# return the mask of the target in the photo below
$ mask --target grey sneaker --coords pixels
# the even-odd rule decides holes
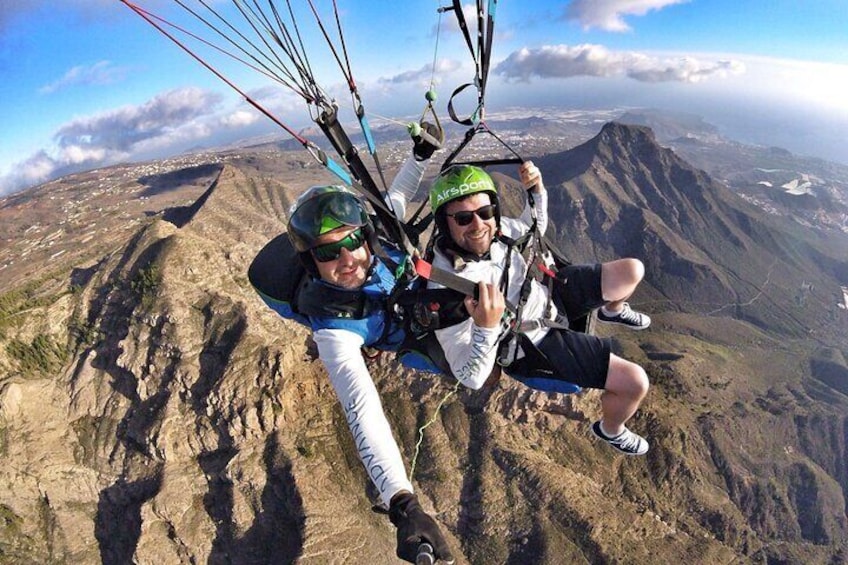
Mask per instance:
[[[614,437],[610,438],[603,433],[600,425],[600,421],[596,421],[592,426],[592,431],[595,436],[603,440],[620,452],[629,455],[644,455],[649,449],[649,444],[645,439],[629,430],[626,426],[623,432]]]
[[[624,302],[622,311],[614,315],[606,315],[603,308],[599,308],[597,312],[597,319],[601,322],[622,325],[634,330],[643,330],[650,326],[651,320],[649,316],[643,313],[633,310],[627,302]]]

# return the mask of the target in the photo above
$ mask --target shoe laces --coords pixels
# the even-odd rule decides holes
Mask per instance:
[[[631,322],[635,324],[642,324],[642,315],[631,308],[628,302],[624,302],[622,311],[617,314],[622,319]]]
[[[642,438],[628,429],[625,429],[621,436],[615,439],[615,443],[628,451],[637,452],[639,448]]]

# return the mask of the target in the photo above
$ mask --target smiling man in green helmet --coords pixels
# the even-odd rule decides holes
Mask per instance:
[[[498,363],[514,378],[535,389],[554,392],[573,392],[577,386],[604,390],[601,399],[602,418],[591,426],[592,432],[621,453],[640,456],[648,451],[648,442],[625,426],[648,392],[648,376],[640,366],[610,353],[610,340],[567,329],[567,319],[575,319],[599,307],[598,321],[618,324],[633,329],[647,329],[651,318],[630,308],[627,302],[645,273],[641,261],[631,258],[593,265],[569,265],[557,274],[549,291],[545,284],[528,275],[528,262],[515,243],[531,230],[534,214],[540,235],[547,227],[547,196],[539,169],[530,161],[523,163],[518,172],[523,185],[532,195],[519,218],[502,217],[495,183],[483,169],[469,165],[454,165],[443,171],[430,186],[430,202],[436,225],[433,265],[478,283],[478,298],[466,297],[467,319],[434,331],[452,373],[459,381],[475,390],[481,387]],[[511,339],[518,345],[506,352]],[[520,304],[520,321],[514,320]]]

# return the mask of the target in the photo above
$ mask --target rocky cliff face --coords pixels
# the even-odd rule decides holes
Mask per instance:
[[[636,256],[646,261],[651,298],[691,312],[732,314],[766,329],[795,337],[826,334],[829,341],[845,340],[845,327],[836,310],[838,284],[848,257],[845,251],[848,241],[843,233],[819,234],[788,222],[781,223],[738,197],[722,185],[657,144],[649,128],[608,123],[594,139],[570,151],[540,159],[548,186],[559,188],[551,191],[551,213],[562,220],[555,223],[555,237],[572,257],[580,258]],[[807,301],[812,280],[823,280],[814,299]]]
[[[705,562],[838,563],[848,558],[846,507],[848,488],[848,404],[844,342],[815,342],[793,329],[772,331],[768,314],[749,315],[744,303],[754,297],[751,280],[766,280],[772,261],[809,265],[807,257],[757,257],[771,243],[754,219],[746,219],[703,177],[651,142],[648,130],[610,126],[593,145],[544,163],[559,230],[579,225],[585,233],[568,251],[642,255],[652,273],[641,298],[656,319],[652,329],[636,336],[616,334],[616,352],[646,366],[654,387],[632,426],[651,438],[652,450],[646,458],[622,458],[594,442],[587,426],[598,413],[597,392],[571,396],[538,394],[504,377],[483,392],[458,391],[444,378],[402,370],[389,355],[372,362],[372,371],[423,503],[440,520],[461,563],[654,563]],[[369,486],[341,412],[305,329],[281,319],[261,304],[245,279],[252,256],[285,226],[285,210],[299,186],[254,173],[249,167],[226,165],[194,205],[160,214],[88,262],[32,280],[3,295],[0,368],[0,561],[11,563],[394,563],[394,531],[386,517],[372,512]],[[734,303],[728,311],[706,315],[690,302]],[[750,264],[737,269],[722,259],[724,250],[736,257],[751,255]],[[819,340],[844,332],[848,322],[841,320]],[[818,267],[818,288],[834,282]],[[417,453],[418,429],[429,422]]]

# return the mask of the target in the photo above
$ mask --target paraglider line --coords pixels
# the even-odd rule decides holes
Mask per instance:
[[[452,389],[445,395],[437,406],[432,418],[419,428],[419,434],[410,468],[410,472],[409,475],[410,481],[413,479],[417,460],[420,453],[420,447],[424,438],[424,430],[434,423],[435,423],[444,404],[454,395],[455,395],[460,385],[461,384],[457,381]]]
[[[205,61],[153,20],[146,11],[134,4],[128,0],[119,0],[144,19],[188,54],[243,97],[248,103],[283,129],[299,142],[308,148],[310,144],[308,140],[304,138],[281,121],[237,86],[225,76]]]

